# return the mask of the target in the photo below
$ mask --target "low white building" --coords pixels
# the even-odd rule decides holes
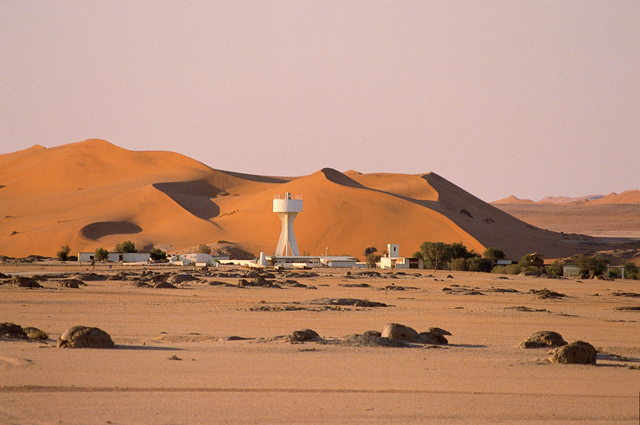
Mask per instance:
[[[338,268],[353,268],[357,267],[357,259],[352,257],[344,256],[328,256],[326,257],[321,257],[320,260],[322,265],[327,267]]]
[[[106,261],[111,262],[138,263],[148,262],[150,258],[151,253],[144,253],[140,252],[132,253],[125,253],[109,252],[108,256]],[[95,257],[95,252],[78,252],[78,262],[89,262],[94,261]]]
[[[210,266],[217,267],[221,260],[228,260],[230,257],[215,257],[209,254],[203,253],[188,253],[190,254],[178,255],[170,257],[170,264],[174,265],[187,266],[191,265],[204,266]]]
[[[380,259],[380,268],[385,269],[424,269],[423,259],[418,258],[403,257],[399,256],[399,244],[387,244],[387,254]]]

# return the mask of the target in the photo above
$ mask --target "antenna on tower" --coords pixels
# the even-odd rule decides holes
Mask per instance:
[[[303,211],[303,202],[301,196],[292,197],[290,193],[286,193],[283,199],[282,195],[275,195],[273,202],[273,212],[277,212],[282,222],[282,228],[281,233],[275,254],[277,256],[300,256],[296,241],[293,228],[293,222],[298,213]]]

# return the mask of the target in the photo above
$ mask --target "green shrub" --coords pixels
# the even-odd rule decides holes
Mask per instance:
[[[621,276],[620,272],[616,269],[610,269],[608,273],[608,277],[611,278],[615,279],[619,279]]]
[[[521,273],[522,271],[522,267],[518,264],[516,264],[506,265],[505,270],[506,274],[516,275]]]
[[[66,261],[68,260],[68,256],[70,252],[71,251],[69,246],[67,245],[63,246],[62,246],[60,251],[57,252],[57,259],[60,261]]]
[[[469,258],[466,260],[467,266],[467,270],[475,272],[487,272],[485,273],[491,272],[492,261],[489,259],[476,256],[476,257]]]
[[[634,263],[630,261],[624,264],[624,269],[625,277],[628,279],[638,279],[639,267],[634,264]]]
[[[465,258],[456,258],[451,261],[451,270],[456,271],[466,271],[468,270],[467,261]]]
[[[100,248],[96,248],[94,255],[94,260],[97,261],[103,261],[107,260],[108,256],[108,252],[106,249]]]
[[[374,253],[370,253],[370,254],[366,256],[366,262],[368,267],[371,268],[376,268],[377,264],[376,263],[380,261],[382,255],[378,255]]]
[[[543,273],[544,269],[539,267],[533,266],[529,266],[525,267],[521,267],[521,273],[535,274],[535,275],[539,276]]]
[[[67,261],[78,261],[78,257],[74,255],[70,255],[67,257]]]
[[[167,258],[166,252],[165,252],[158,248],[152,248],[150,252],[150,256],[152,260],[157,261],[165,261]]]
[[[135,245],[132,241],[128,240],[114,246],[115,247],[114,252],[121,253],[133,253],[137,252]]]
[[[208,245],[204,244],[200,244],[198,248],[197,253],[211,254],[211,249]]]
[[[491,271],[491,273],[502,274],[507,274],[505,266],[495,266]]]
[[[499,249],[494,247],[491,247],[486,249],[482,255],[483,258],[493,260],[504,259],[505,255],[503,251]]]
[[[552,265],[546,267],[546,273],[550,276],[559,277],[563,275],[563,268],[559,261],[556,260]]]

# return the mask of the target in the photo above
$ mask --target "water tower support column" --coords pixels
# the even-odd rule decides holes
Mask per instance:
[[[282,221],[282,228],[281,233],[275,254],[277,256],[300,256],[296,241],[293,226],[294,220],[298,213],[302,211],[302,200],[299,196],[292,200],[291,193],[286,193],[283,199],[280,195],[276,195],[273,201],[273,211],[277,213]]]

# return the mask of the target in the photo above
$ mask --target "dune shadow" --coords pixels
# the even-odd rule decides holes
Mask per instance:
[[[247,174],[236,172],[218,170],[222,173],[241,179],[254,182],[267,183],[275,183],[279,184],[288,183],[292,178],[283,178],[264,176]]]
[[[450,347],[470,348],[485,348],[489,347],[487,345],[477,344],[449,344]]]
[[[362,189],[369,189],[346,175],[334,169],[330,168],[324,168],[320,171],[325,175],[326,179],[334,183],[345,186]]]
[[[168,196],[183,208],[196,217],[206,220],[216,217],[220,214],[219,206],[210,199],[215,198],[222,190],[202,180],[197,181],[156,183],[151,185]]]
[[[135,234],[140,233],[144,230],[140,226],[126,221],[120,221],[118,222],[115,221],[111,222],[98,222],[89,224],[80,229],[80,234],[88,239],[97,240],[105,236],[120,234]]]

